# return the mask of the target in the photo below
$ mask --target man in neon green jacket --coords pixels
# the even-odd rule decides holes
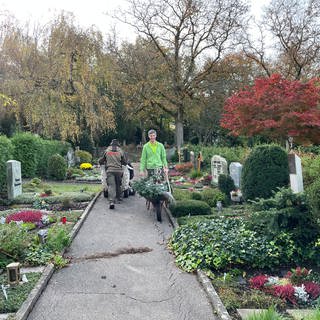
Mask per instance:
[[[168,172],[168,166],[165,149],[163,144],[157,141],[156,142],[156,138],[157,134],[155,130],[152,129],[148,131],[149,142],[144,145],[142,151],[140,162],[140,175],[144,176],[146,170],[149,176],[153,174],[158,170],[162,170],[166,175]]]

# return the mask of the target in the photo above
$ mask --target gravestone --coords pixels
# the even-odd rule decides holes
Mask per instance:
[[[8,161],[7,162],[7,183],[8,199],[13,199],[19,195],[22,194],[22,189],[21,168],[21,162],[14,160],[10,160]]]
[[[231,162],[229,166],[229,169],[230,175],[234,182],[236,188],[240,188],[241,178],[242,167],[243,167],[241,163],[237,162]]]
[[[302,168],[301,161],[300,157],[293,153],[288,154],[289,167],[290,181],[290,186],[293,192],[294,193],[304,192],[303,183]]]
[[[167,158],[169,161],[175,156],[177,148],[176,150],[176,147],[171,147],[173,148],[166,149],[166,154]]]
[[[183,162],[190,162],[190,153],[188,149],[183,149]]]
[[[192,164],[195,171],[197,167],[197,162],[195,158],[195,154],[194,151],[190,151],[190,161]]]
[[[218,178],[220,174],[224,174],[226,175],[228,174],[228,170],[227,163],[226,159],[218,155],[214,155],[211,159],[211,167],[212,183],[218,183]]]
[[[67,158],[68,168],[69,168],[75,165],[76,162],[74,150],[71,148],[70,148],[67,153]]]

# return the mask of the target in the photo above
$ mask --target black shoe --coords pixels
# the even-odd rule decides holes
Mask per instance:
[[[109,209],[114,209],[115,207],[114,203],[112,201],[109,206]]]

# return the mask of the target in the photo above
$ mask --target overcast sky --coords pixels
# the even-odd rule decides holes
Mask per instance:
[[[125,6],[126,2],[125,0],[91,0],[87,1],[77,0],[0,0],[0,10],[3,11],[7,10],[11,13],[20,21],[36,21],[42,23],[48,22],[51,17],[59,13],[63,10],[73,13],[78,24],[84,27],[89,27],[95,24],[99,30],[104,33],[108,33],[111,27],[116,23],[116,28],[120,33],[122,39],[129,40],[134,37],[134,32],[129,30],[127,26],[122,25],[105,14],[108,11],[112,12],[115,8]],[[271,0],[251,0],[253,13],[259,17],[260,13],[260,8],[267,3]]]

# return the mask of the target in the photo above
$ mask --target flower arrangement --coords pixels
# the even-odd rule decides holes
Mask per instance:
[[[301,304],[305,304],[310,302],[316,299],[320,296],[320,285],[317,283],[308,280],[308,276],[312,270],[308,270],[305,268],[298,267],[289,271],[283,278],[275,277],[277,276],[259,275],[254,277],[249,280],[251,288],[269,293],[282,299],[287,302],[291,303],[294,305]]]
[[[80,165],[80,169],[85,170],[91,170],[93,168],[92,164],[88,163],[81,163]]]
[[[10,223],[12,221],[17,221],[30,222],[37,223],[35,222],[40,222],[42,218],[42,212],[38,210],[24,210],[14,213],[11,214],[6,217],[6,223]]]
[[[181,173],[185,173],[189,172],[193,168],[193,164],[191,162],[188,162],[184,163],[180,163],[175,165],[175,170]]]

